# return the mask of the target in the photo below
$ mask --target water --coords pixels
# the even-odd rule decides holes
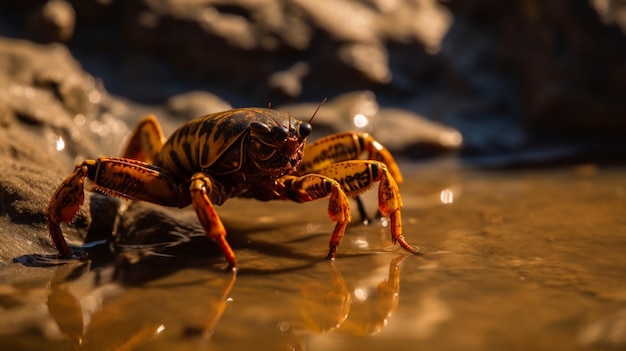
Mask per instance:
[[[279,202],[229,201],[219,210],[240,263],[237,275],[225,271],[226,263],[212,244],[196,234],[178,251],[132,250],[122,255],[91,255],[89,260],[42,264],[17,263],[0,268],[0,350],[173,350],[593,350],[626,349],[626,234],[626,169],[587,165],[538,170],[476,171],[445,163],[429,165],[404,165],[406,183],[402,185],[404,234],[408,241],[426,251],[424,256],[407,255],[402,249],[392,246],[387,229],[378,221],[366,227],[356,223],[350,226],[334,262],[324,261],[332,225],[326,218],[326,201],[301,205]],[[171,211],[172,215],[200,232],[191,210]],[[374,204],[374,194],[368,194],[367,204]],[[33,256],[29,259],[41,262],[46,256]]]

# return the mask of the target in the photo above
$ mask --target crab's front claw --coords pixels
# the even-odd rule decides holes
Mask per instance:
[[[73,173],[64,180],[53,195],[46,209],[47,223],[49,234],[60,255],[64,257],[71,257],[72,254],[60,228],[60,222],[70,223],[75,216],[79,208],[84,203],[84,180],[87,174],[90,161],[85,161],[77,165]]]
[[[53,196],[46,210],[48,229],[52,240],[57,249],[62,256],[72,256],[59,226],[62,222],[70,223],[84,201],[84,186],[85,178],[90,180],[91,189],[95,190],[103,194],[131,200],[141,200],[168,206],[183,207],[190,203],[189,197],[182,194],[175,180],[161,169],[157,167],[138,160],[131,159],[102,157],[95,160],[86,160],[77,164],[74,170],[60,185]]]

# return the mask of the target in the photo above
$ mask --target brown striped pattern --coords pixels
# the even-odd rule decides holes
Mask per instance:
[[[241,108],[217,113],[197,118],[182,126],[172,134],[161,150],[156,165],[164,168],[181,179],[189,180],[192,175],[199,171],[207,171],[229,147],[242,140],[241,137],[247,132],[251,122],[256,121],[270,125],[288,123],[286,114],[273,110],[261,108]],[[225,173],[236,171],[237,168],[220,170]]]

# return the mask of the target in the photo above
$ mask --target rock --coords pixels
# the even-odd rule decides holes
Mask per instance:
[[[304,88],[303,85],[303,79],[310,73],[310,66],[304,61],[296,63],[287,69],[283,71],[273,73],[268,79],[268,84],[271,95],[283,98],[294,99],[301,95]]]
[[[398,155],[402,155],[415,159],[427,158],[460,151],[463,146],[463,138],[461,133],[456,129],[431,120],[418,114],[405,109],[397,108],[381,108],[371,123],[371,133],[384,145]]]
[[[41,7],[33,12],[28,19],[27,30],[31,39],[37,42],[43,43],[60,42],[67,43],[72,38],[75,26],[76,16],[75,12],[71,4],[63,0],[50,0]]]
[[[419,74],[436,69],[438,61],[434,55],[450,21],[446,11],[433,0],[419,0],[396,2],[368,2],[352,0],[330,1],[291,0],[282,2],[268,1],[234,0],[227,5],[215,2],[187,2],[181,1],[159,2],[144,0],[125,1],[125,31],[132,46],[164,56],[188,75],[198,78],[209,77],[214,80],[225,81],[241,91],[264,94],[266,89],[289,98],[296,97],[319,86],[337,90],[391,85],[404,90],[414,87],[401,76],[408,74]],[[296,80],[280,72],[290,72],[283,67],[299,67],[300,63],[306,64],[311,72],[318,73],[306,76],[301,94]],[[390,67],[390,62],[407,62],[411,62],[398,68]],[[413,19],[428,18],[428,27]],[[399,80],[394,81],[394,68]]]
[[[128,39],[134,47],[154,52],[166,58],[187,74],[197,77],[211,77],[232,82],[234,86],[249,88],[251,81],[263,81],[271,72],[273,59],[271,52],[294,50],[292,45],[307,47],[309,37],[300,30],[301,26],[293,23],[290,29],[285,28],[287,22],[278,2],[239,1],[223,5],[205,2],[179,2],[130,1],[126,2],[125,32]],[[304,42],[299,44],[303,39],[293,40],[293,37],[304,38]]]
[[[51,245],[43,228],[44,211],[49,199],[64,177],[69,175],[76,160],[98,155],[106,144],[105,139],[116,136],[111,124],[106,122],[106,93],[98,87],[95,80],[83,71],[64,46],[56,44],[42,46],[25,41],[0,38],[0,161],[0,189],[2,238],[3,244],[0,248],[0,262],[5,263],[18,256],[35,252],[51,252]],[[89,219],[81,213],[76,222],[77,227],[85,226]],[[76,231],[67,230],[69,240],[81,240]],[[34,226],[23,226],[29,222]],[[87,203],[84,210],[90,209]]]
[[[70,21],[41,20],[44,11],[27,2],[16,4],[0,4],[0,8],[36,11],[29,27],[29,36],[43,42],[72,40],[70,44],[81,56],[96,60],[101,57],[114,58],[126,62],[130,56],[138,61],[137,53],[150,55],[153,60],[160,58],[176,68],[176,73],[195,82],[210,82],[255,97],[288,100],[303,97],[316,97],[356,89],[378,89],[391,88],[408,94],[417,87],[422,76],[429,77],[442,69],[437,53],[442,39],[451,21],[449,12],[435,0],[382,1],[378,0],[286,0],[282,1],[262,0],[205,1],[99,0],[72,1],[50,0],[44,7],[56,9],[60,4],[75,12],[77,30],[73,36],[55,34],[58,30],[45,29],[56,23],[64,23],[63,28],[70,28]],[[163,69],[143,66],[140,71],[157,71],[144,73],[146,81],[163,75]],[[292,71],[305,64],[312,74]],[[14,24],[21,21],[17,12],[11,18]],[[138,74],[130,71],[125,78],[132,79]]]
[[[38,148],[40,153],[50,152],[50,156],[61,149],[69,158],[50,157],[54,162],[49,166],[61,165],[87,153],[93,153],[97,148],[95,143],[81,137],[89,130],[89,122],[96,117],[100,109],[97,104],[105,94],[97,85],[92,77],[83,72],[64,46],[58,45],[40,46],[24,41],[4,39],[0,38],[0,103],[5,131],[17,132],[23,130],[37,136],[30,145]],[[37,126],[36,130],[27,126]]]
[[[486,0],[445,2],[456,18],[443,44],[442,56],[456,73],[454,82],[463,81],[462,86],[447,85],[450,90],[462,91],[466,96],[471,95],[482,101],[463,111],[449,110],[447,123],[454,125],[465,133],[466,147],[464,154],[470,162],[498,165],[529,163],[585,157],[591,154],[622,158],[626,145],[626,120],[620,116],[626,115],[626,35],[609,16],[601,16],[597,9],[609,3],[617,10],[620,5],[613,1],[605,2],[584,0],[539,2],[519,0],[507,4]]]
[[[227,110],[233,108],[230,104],[214,94],[203,91],[194,91],[181,94],[171,97],[166,103],[166,107],[169,113],[174,116],[181,117],[182,121],[178,121],[178,123],[183,123],[194,118],[217,112]]]
[[[358,131],[367,132],[396,155],[403,155],[415,158],[430,157],[460,150],[463,138],[458,130],[429,120],[424,117],[405,109],[381,107],[378,102],[374,93],[370,91],[356,91],[340,95],[324,104],[317,112],[312,122],[314,134],[313,139],[333,133],[347,131]],[[303,120],[309,120],[319,104],[283,105],[279,108]]]

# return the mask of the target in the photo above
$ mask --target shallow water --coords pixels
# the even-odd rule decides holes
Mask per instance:
[[[536,170],[476,171],[446,163],[404,166],[406,183],[402,185],[404,234],[409,242],[420,247],[426,254],[414,256],[391,244],[385,224],[378,221],[366,227],[355,222],[350,226],[334,262],[324,261],[332,225],[326,217],[325,201],[303,205],[236,200],[227,202],[220,210],[240,264],[236,275],[224,271],[225,263],[216,248],[200,235],[192,235],[179,253],[130,250],[115,257],[93,254],[90,260],[60,264],[52,259],[48,268],[41,263],[45,256],[34,256],[0,269],[0,350],[127,350],[383,350],[593,350],[626,348],[626,169],[586,166]],[[172,215],[190,223],[195,234],[201,231],[190,210],[172,211]],[[366,198],[370,211],[375,200],[373,191]]]

